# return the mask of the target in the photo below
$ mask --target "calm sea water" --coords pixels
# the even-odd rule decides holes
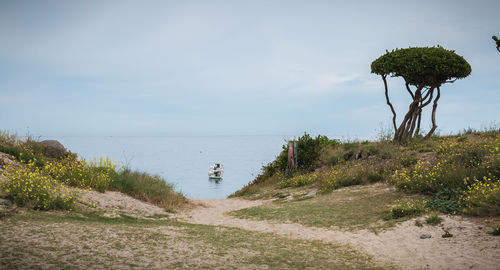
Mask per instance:
[[[180,191],[190,198],[223,198],[236,191],[255,178],[260,171],[262,166],[273,160],[279,153],[286,138],[282,136],[216,136],[212,137],[53,137],[40,139],[55,139],[59,141],[69,150],[86,159],[108,157],[117,162],[126,163],[133,169],[161,176],[165,180],[175,185],[176,190]],[[224,165],[224,174],[223,180],[216,182],[208,179],[208,169],[215,163],[220,163]]]

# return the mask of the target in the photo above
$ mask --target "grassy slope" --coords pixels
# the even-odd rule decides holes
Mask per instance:
[[[410,197],[425,197],[433,199],[438,197],[431,191],[406,190],[398,191],[395,187],[387,188],[388,184],[372,186],[373,182],[391,182],[391,177],[395,171],[404,169],[411,170],[419,161],[434,164],[449,156],[456,155],[450,162],[453,166],[464,167],[460,162],[466,162],[467,170],[448,173],[444,170],[438,171],[445,175],[437,180],[457,179],[462,183],[465,176],[458,173],[482,173],[480,166],[470,165],[470,161],[482,160],[483,164],[494,159],[498,160],[498,154],[485,153],[483,146],[498,152],[498,145],[500,134],[498,130],[484,132],[468,132],[456,136],[434,137],[427,141],[415,140],[402,147],[389,141],[369,142],[358,142],[323,146],[314,171],[301,171],[290,177],[285,177],[279,173],[268,173],[276,169],[271,168],[275,163],[268,164],[258,178],[231,196],[252,199],[277,199],[276,203],[258,207],[236,211],[231,213],[237,217],[284,222],[294,222],[309,226],[326,227],[335,226],[347,229],[358,229],[362,228],[377,229],[393,225],[396,220],[385,220],[392,204],[397,200],[404,200]],[[487,163],[488,170],[494,173],[499,171],[498,163],[493,163],[493,167]],[[444,201],[434,200],[438,206],[456,202],[456,200]],[[318,191],[318,195],[310,197],[306,195],[312,191]],[[491,210],[498,206],[494,203],[488,206]],[[341,188],[353,185],[351,188]]]
[[[236,268],[257,269],[265,268],[278,269],[303,269],[307,268],[322,269],[387,269],[391,266],[376,267],[373,259],[345,246],[312,241],[294,240],[275,234],[251,232],[234,228],[195,225],[171,221],[155,220],[149,221],[123,217],[116,220],[92,215],[26,212],[16,214],[2,220],[0,228],[0,242],[3,246],[0,250],[0,268],[11,269],[67,268],[75,269],[101,268],[106,269],[129,268],[145,269],[200,268]]]
[[[373,185],[348,187],[336,190],[330,193],[311,197],[303,197],[296,200],[287,201],[287,200],[267,205],[239,210],[230,213],[239,218],[247,218],[263,220],[272,220],[278,222],[288,222],[299,223],[308,226],[329,228],[334,227],[351,230],[362,229],[366,229],[377,230],[391,226],[398,222],[406,219],[406,218],[386,220],[390,206],[395,201],[408,197],[408,196],[385,184],[377,184]]]

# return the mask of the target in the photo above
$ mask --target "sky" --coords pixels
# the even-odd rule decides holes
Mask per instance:
[[[437,111],[437,125],[441,134],[456,132],[469,127],[479,129],[498,124],[500,120],[500,53],[496,50],[492,35],[500,36],[500,1],[188,1],[0,1],[0,130],[21,135],[48,136],[205,136],[228,135],[298,135],[305,133],[367,138],[390,128],[392,114],[385,102],[383,83],[380,77],[370,72],[370,63],[390,49],[441,45],[464,57],[473,67],[469,77],[441,87],[441,97]],[[407,109],[410,99],[400,78],[389,78],[390,95],[398,113],[398,122]],[[429,129],[431,121],[424,121],[423,128]],[[430,120],[430,115],[424,112],[424,120]]]

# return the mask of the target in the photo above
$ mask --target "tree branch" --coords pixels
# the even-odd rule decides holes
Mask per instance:
[[[388,87],[385,75],[381,75],[384,83],[385,91],[385,95],[387,104],[389,105],[393,115],[392,121],[393,123],[394,130],[397,131],[396,122],[396,113],[394,108],[392,104],[389,99],[388,91]]]
[[[440,97],[440,89],[441,88],[437,87],[437,95],[435,100],[434,101],[432,113],[432,125],[433,125],[431,129],[425,137],[424,139],[428,139],[434,132],[437,127],[435,119],[435,115],[437,107],[437,103]]]
[[[434,88],[432,88],[426,95],[423,99],[419,107],[421,109],[428,105],[432,100],[433,96]],[[430,96],[428,100],[426,101],[425,101],[429,95],[430,92]]]
[[[415,99],[415,96],[412,92],[409,86],[409,83],[407,82],[405,82],[406,88],[410,95],[411,95],[412,99]]]

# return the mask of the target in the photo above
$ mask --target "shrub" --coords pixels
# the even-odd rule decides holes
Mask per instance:
[[[309,170],[314,170],[319,160],[320,153],[322,141],[324,142],[324,136],[319,136],[314,139],[308,134],[304,132],[304,135],[298,138],[297,143],[297,152],[298,168],[304,170],[311,171]]]
[[[425,212],[425,200],[409,200],[403,201],[397,200],[396,199],[395,204],[392,205],[389,212],[390,212],[390,217],[394,219],[411,216],[416,216],[421,214]]]
[[[363,183],[366,179],[366,169],[363,165],[359,164],[348,164],[350,163],[344,165],[335,167],[337,168],[322,173],[320,178],[318,179],[320,188],[322,191],[326,191],[348,186],[357,185]]]
[[[491,234],[496,236],[500,236],[500,225],[499,225],[497,226],[493,229],[493,230]]]
[[[311,171],[315,169],[319,163],[322,149],[328,146],[332,147],[338,145],[339,141],[330,139],[326,136],[319,135],[315,138],[312,138],[308,133],[303,133],[305,134],[297,139],[297,168],[301,171]],[[282,146],[282,150],[276,159],[272,164],[272,172],[280,171],[285,173],[287,175],[292,175],[287,173],[288,167],[288,145],[286,144]]]
[[[288,178],[283,179],[280,183],[280,187],[282,188],[289,187],[298,187],[307,185],[317,181],[319,176],[318,173],[305,173],[307,174],[302,174],[298,175]]]
[[[444,220],[436,214],[433,214],[429,216],[426,220],[426,224],[434,226],[438,225]]]
[[[73,209],[76,201],[76,194],[60,183],[49,177],[43,174],[38,170],[31,170],[35,165],[34,163],[30,163],[27,168],[25,167],[17,168],[9,166],[4,173],[4,175],[8,180],[4,182],[0,182],[0,185],[7,194],[9,198],[19,206],[26,206],[38,210],[60,209],[65,210]]]
[[[92,160],[88,165],[85,160],[78,160],[76,155],[72,154],[60,160],[55,160],[47,162],[42,168],[42,172],[50,176],[60,182],[70,186],[95,189],[100,192],[103,192],[108,189],[111,182],[111,178],[110,174],[114,173],[116,166],[109,159]]]
[[[423,162],[419,160],[413,168],[404,168],[395,171],[390,180],[394,184],[400,189],[416,193],[420,192],[422,193],[431,195],[445,188],[451,189],[464,187],[463,177],[466,173],[464,167],[459,167],[452,163],[445,163],[438,162],[435,164],[430,164],[427,162]]]
[[[366,156],[367,157],[379,154],[379,149],[378,149],[373,145],[369,145],[371,146],[366,147],[364,153],[363,157],[364,156]]]
[[[378,182],[382,180],[383,180],[384,176],[382,171],[371,171],[373,172],[368,172],[366,177],[368,182],[371,183]]]
[[[426,203],[426,207],[433,210],[448,214],[456,214],[462,211],[463,207],[463,203],[459,199],[460,193],[461,195],[462,190],[458,188],[456,189],[447,189],[447,188],[438,192],[431,197]]]
[[[494,215],[500,215],[500,178],[490,176],[490,177],[485,176],[479,180],[475,179],[474,183],[470,186],[466,190],[461,197],[462,201],[464,202],[465,206],[464,212],[473,215],[483,216]]]

